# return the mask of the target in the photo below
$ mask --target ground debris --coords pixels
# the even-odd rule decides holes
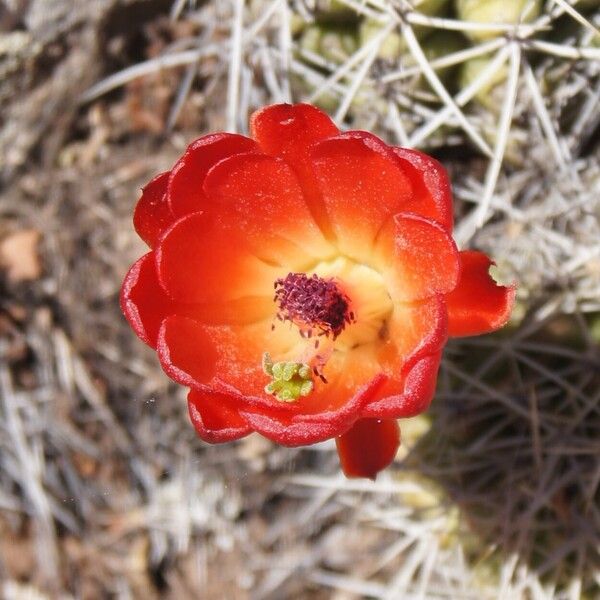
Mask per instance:
[[[459,112],[421,84],[423,64],[386,61],[368,53],[349,55],[342,65],[306,54],[285,23],[316,25],[335,2],[96,0],[85,2],[12,1],[11,30],[0,35],[0,253],[13,235],[0,282],[0,593],[6,598],[111,597],[235,600],[387,598],[451,598],[486,600],[498,597],[556,599],[597,596],[600,472],[598,466],[600,297],[598,280],[600,176],[597,124],[598,62],[584,57],[596,51],[593,31],[580,23],[565,45],[506,34],[497,47],[507,61],[520,59],[514,110],[499,173],[470,136],[492,150],[500,138],[498,114],[474,103],[457,100]],[[130,222],[140,188],[155,174],[169,169],[188,143],[208,130],[244,130],[250,110],[264,103],[291,99],[326,101],[343,127],[366,128],[404,146],[415,141],[441,159],[451,172],[461,241],[492,253],[503,281],[519,281],[518,317],[503,336],[452,342],[446,353],[437,396],[426,423],[407,425],[402,460],[372,483],[341,478],[331,442],[300,449],[281,448],[253,435],[236,444],[209,446],[198,441],[188,421],[184,392],[168,382],[152,353],[129,330],[117,306],[122,275],[143,250]],[[399,30],[378,1],[343,2]],[[545,34],[553,21],[564,23],[564,2],[554,2],[537,26]],[[245,5],[240,52],[230,51],[236,8]],[[423,27],[423,16],[408,10],[409,21]],[[598,26],[597,15],[583,14]]]

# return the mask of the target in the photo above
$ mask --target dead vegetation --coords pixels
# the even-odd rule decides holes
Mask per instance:
[[[599,15],[594,3],[549,0],[536,20],[509,27],[495,37],[433,59],[423,51],[420,28],[470,31],[476,27],[450,13],[433,17],[397,0],[344,0],[338,3],[357,27],[368,18],[375,25],[376,35],[345,54],[316,54],[302,43],[297,18],[306,26],[328,22],[329,2],[102,0],[71,4],[63,0],[5,0],[0,19],[0,167],[2,191],[0,202],[0,570],[4,598],[311,598],[592,599],[600,594],[600,444],[600,166],[598,142],[600,80]],[[117,298],[121,277],[143,248],[131,228],[131,212],[141,185],[171,164],[190,140],[211,129],[245,130],[249,111],[266,102],[304,99],[325,103],[341,125],[375,130],[389,141],[433,151],[451,171],[456,199],[457,241],[489,251],[498,261],[499,278],[520,282],[515,322],[499,336],[452,342],[447,351],[432,413],[403,424],[405,444],[396,465],[375,482],[349,481],[339,477],[331,443],[294,451],[276,447],[255,436],[236,444],[210,448],[196,439],[188,422],[181,391],[168,383],[152,354],[135,339],[119,313]],[[491,60],[465,88],[438,76],[442,69],[484,55]],[[407,46],[399,59],[381,58],[381,46],[392,32]],[[505,76],[487,92],[493,105],[475,100],[501,67]]]

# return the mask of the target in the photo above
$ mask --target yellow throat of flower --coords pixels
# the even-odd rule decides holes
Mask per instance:
[[[278,362],[273,362],[268,352],[263,355],[263,370],[271,379],[264,391],[282,402],[293,402],[312,393],[317,378],[327,384],[326,365],[334,354],[350,352],[360,347],[363,351],[371,349],[375,351],[387,338],[387,321],[393,309],[393,304],[380,273],[372,268],[345,257],[339,257],[332,260],[320,262],[306,273],[291,273],[275,283],[275,301],[279,307],[278,320],[283,322],[277,326],[287,325],[290,338],[290,351],[284,356],[277,356]]]

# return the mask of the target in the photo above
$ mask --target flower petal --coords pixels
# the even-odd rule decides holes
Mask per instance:
[[[362,386],[351,391],[350,395],[342,396],[331,403],[338,407],[329,411],[324,408],[319,409],[315,398],[312,399],[312,409],[317,411],[311,414],[306,414],[305,408],[299,413],[281,410],[259,410],[255,407],[249,406],[241,410],[241,414],[253,429],[269,439],[286,446],[297,446],[316,443],[341,435],[350,428],[356,420],[374,392],[380,384],[382,378],[378,376],[372,379]],[[326,406],[326,398],[338,392],[326,384],[321,390],[321,403]]]
[[[298,348],[300,336],[285,325],[278,322],[275,327],[268,321],[245,326],[206,325],[186,316],[174,315],[164,320],[158,337],[158,352],[162,367],[172,379],[190,387],[201,389],[208,387],[218,391],[228,391],[237,396],[246,409],[253,412],[264,411],[287,415],[296,414],[307,416],[335,411],[346,405],[380,370],[373,356],[363,359],[361,368],[357,368],[360,353],[336,353],[328,362],[325,371],[328,382],[324,383],[315,378],[315,389],[310,395],[292,403],[284,403],[265,393],[264,388],[270,378],[262,371],[262,356],[265,351],[269,352],[274,360],[301,360]]]
[[[179,305],[170,299],[160,285],[157,277],[154,253],[150,252],[138,260],[130,269],[125,278],[121,289],[120,300],[121,308],[131,327],[142,341],[154,348],[156,347],[158,332],[163,319],[177,310]]]
[[[240,135],[227,133],[217,133],[202,137],[190,144],[185,153],[174,166],[170,174],[167,193],[170,206],[176,217],[179,217],[202,210],[206,200],[202,185],[209,170],[218,162],[232,155],[249,152],[257,150],[256,143],[249,138]]]
[[[162,233],[168,229],[176,219],[172,212],[168,203],[166,193],[169,176],[169,172],[165,172],[157,176],[144,187],[140,198],[137,204],[134,212],[133,221],[135,229],[138,234],[150,247],[154,247],[157,243]]]
[[[393,146],[392,151],[400,160],[404,170],[411,180],[414,192],[413,197],[407,204],[403,211],[414,213],[436,222],[450,232],[453,228],[452,191],[446,170],[437,160],[417,150]]]
[[[366,477],[374,480],[377,474],[392,463],[400,443],[400,431],[396,419],[359,419],[348,431],[336,438],[336,444],[342,470],[347,477]]]
[[[218,355],[214,346],[208,342],[206,326],[188,317],[173,315],[163,321],[158,337],[157,349],[160,362],[166,373],[174,380],[186,386],[200,388],[211,381],[217,368]]]
[[[459,254],[462,267],[461,276],[455,289],[446,296],[447,301],[449,322],[449,335],[454,336],[477,335],[494,331],[505,325],[509,318],[514,302],[516,290],[515,286],[501,286],[496,283],[489,273],[489,268],[495,263],[483,253],[476,251],[464,251]]]
[[[305,160],[307,149],[319,140],[339,134],[339,130],[327,114],[312,105],[306,104],[280,104],[265,107],[252,115],[250,122],[251,135],[265,153],[284,158],[294,166]]]
[[[237,440],[251,433],[251,428],[239,413],[232,398],[226,394],[210,391],[191,390],[188,396],[188,408],[191,421],[200,438],[209,443],[222,443]]]
[[[332,254],[333,248],[327,243],[312,217],[304,200],[302,190],[292,169],[281,159],[265,155],[249,153],[236,155],[223,160],[210,170],[204,182],[204,192],[210,199],[211,209],[218,213],[223,221],[235,224],[243,233],[254,254],[270,262],[276,262],[300,270],[317,258],[322,259]]]
[[[323,141],[316,145],[312,153],[312,163],[331,224],[341,252],[361,261],[367,260],[371,253],[373,243],[379,231],[388,218],[401,211],[412,198],[412,183],[389,148],[378,138],[364,132],[349,132]]]
[[[159,280],[169,295],[174,299],[187,303],[220,302],[252,296],[271,296],[273,288],[273,282],[284,273],[281,269],[277,269],[261,261],[250,252],[242,232],[226,223],[222,223],[217,216],[206,213],[196,213],[182,218],[169,230],[165,233],[156,251]]]
[[[375,258],[388,284],[388,290],[393,300],[408,302],[450,292],[456,287],[460,273],[460,263],[456,246],[453,240],[440,225],[414,214],[403,213],[396,215],[388,221],[381,231],[376,243]]]
[[[316,422],[309,422],[303,421],[293,422],[287,413],[282,413],[278,419],[274,411],[264,412],[250,412],[242,410],[241,414],[253,429],[268,439],[284,446],[293,447],[308,445],[324,441],[340,434],[348,425],[344,416],[338,422],[334,419],[326,419]]]
[[[251,134],[266,154],[283,158],[294,170],[301,184],[307,204],[317,224],[328,239],[332,236],[326,213],[322,202],[313,170],[309,162],[309,153],[314,144],[320,140],[339,134],[339,129],[325,113],[313,106],[306,104],[280,104],[266,107],[254,113],[250,122]]]
[[[287,327],[280,324],[273,331],[269,321],[242,326],[230,325],[208,325],[182,315],[173,315],[164,321],[159,334],[158,345],[159,358],[164,369],[171,378],[185,385],[199,389],[207,386],[218,391],[231,391],[238,395],[251,396],[265,396],[263,405],[276,407],[280,405],[274,398],[267,398],[264,389],[270,378],[262,372],[262,356],[265,351],[270,351],[277,357],[281,356],[297,344],[296,338]]]
[[[390,380],[378,389],[374,400],[366,405],[362,412],[362,416],[377,418],[408,418],[419,414],[427,409],[434,395],[441,356],[441,351],[425,357],[417,361],[402,380]]]
[[[286,445],[298,445],[320,441],[339,435],[351,426],[382,381],[379,367],[373,355],[354,353],[335,353],[326,366],[328,384],[315,379],[315,392],[292,403],[284,403],[265,393],[264,388],[269,379],[263,372],[261,364],[262,352],[269,348],[278,357],[297,344],[296,334],[290,335],[289,329],[281,325],[272,333],[269,323],[241,327],[209,326],[175,314],[164,320],[159,336],[158,353],[163,369],[175,381],[198,390],[225,393],[231,398],[244,420],[255,430],[269,438]]]
[[[422,357],[439,351],[447,341],[448,331],[446,306],[442,296],[436,296],[423,301],[412,303],[396,303],[394,310],[387,322],[387,340],[378,347],[377,360],[384,374],[391,379],[405,375],[415,364]]]

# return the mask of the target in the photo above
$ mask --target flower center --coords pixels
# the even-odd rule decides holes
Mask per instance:
[[[281,328],[273,322],[272,330],[278,337],[283,331],[289,348],[276,354],[277,362],[273,362],[267,351],[263,358],[263,372],[272,380],[265,386],[265,392],[284,402],[298,401],[303,396],[309,396],[317,386],[328,383],[330,362],[338,364],[345,353],[357,351],[366,360],[375,360],[381,345],[386,343],[388,338],[387,322],[393,310],[393,304],[381,274],[367,265],[357,263],[348,257],[340,256],[334,259],[320,262],[308,273],[290,273],[274,282],[274,299],[277,309],[276,318],[283,323],[294,324],[291,328]]]
[[[322,278],[316,274],[308,275],[304,273],[289,273],[286,277],[277,279],[274,284],[275,290],[274,300],[278,306],[277,318],[283,321],[290,321],[298,326],[303,337],[310,337],[314,334],[330,337],[334,340],[340,335],[347,325],[355,321],[354,313],[350,309],[350,301],[348,297],[340,288],[334,278]]]

